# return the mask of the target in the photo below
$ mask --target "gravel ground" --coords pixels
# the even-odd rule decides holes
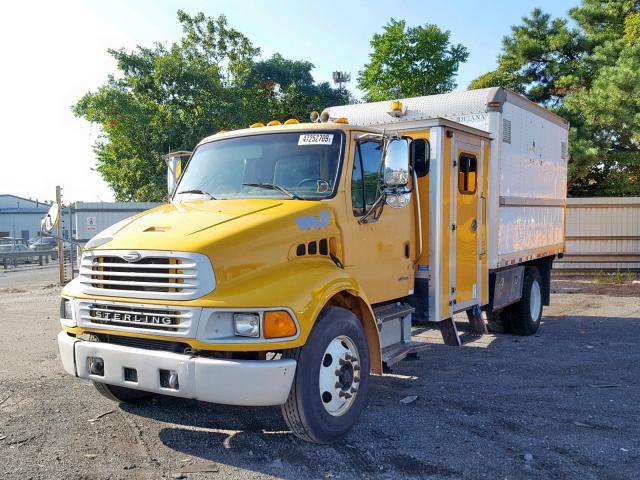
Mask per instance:
[[[528,338],[505,335],[465,336],[466,344],[460,348],[443,346],[436,335],[429,336],[433,345],[416,360],[400,363],[391,374],[373,378],[370,403],[357,426],[344,441],[328,447],[305,444],[288,433],[277,408],[238,408],[161,397],[143,406],[119,406],[100,396],[89,383],[65,375],[57,359],[58,293],[54,268],[0,274],[0,459],[0,478],[14,479],[299,478],[567,479],[640,479],[640,373],[640,285],[629,285],[624,296],[585,293],[563,280],[554,294],[539,334]],[[418,399],[406,405],[399,400],[414,394]]]

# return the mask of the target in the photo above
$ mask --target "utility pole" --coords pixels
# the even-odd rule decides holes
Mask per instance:
[[[62,236],[62,212],[60,218],[57,225],[57,249],[58,253],[59,273],[59,279],[60,285],[64,285],[65,281],[64,262],[64,254]],[[61,194],[61,190],[62,190],[60,186],[56,186],[56,203],[62,208]]]

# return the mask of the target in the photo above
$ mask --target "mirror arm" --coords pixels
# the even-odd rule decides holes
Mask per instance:
[[[418,180],[417,173],[414,167],[413,172],[413,187],[416,191],[416,195],[415,195],[417,215],[418,227],[418,238],[419,242],[418,253],[414,262],[413,263],[414,268],[421,259],[423,251],[422,224],[422,215],[420,203],[420,198]]]
[[[386,193],[382,192],[378,198],[370,208],[363,216],[358,219],[358,224],[362,224],[369,223],[373,221],[377,221],[380,217],[384,208],[384,201],[386,197]],[[369,221],[369,217],[376,211],[377,211],[376,215]]]

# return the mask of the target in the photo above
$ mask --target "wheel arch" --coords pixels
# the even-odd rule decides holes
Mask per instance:
[[[540,274],[542,283],[541,285],[543,306],[550,306],[551,282],[551,271],[553,267],[553,262],[556,256],[549,256],[522,263],[527,267],[533,267],[537,268]]]
[[[381,355],[379,334],[374,314],[367,300],[356,291],[350,290],[340,290],[332,295],[327,301],[324,306],[336,306],[344,308],[352,312],[358,318],[361,323],[366,336],[369,349],[371,372],[375,374],[382,374],[382,359]]]

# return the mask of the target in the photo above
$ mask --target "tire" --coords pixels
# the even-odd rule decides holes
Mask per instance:
[[[487,328],[489,332],[494,333],[505,333],[509,331],[509,326],[504,310],[499,310],[491,312],[489,311],[486,312],[487,318]]]
[[[147,392],[124,387],[110,385],[94,381],[93,383],[97,391],[108,399],[122,403],[129,403],[134,404],[143,402],[151,398],[154,394]]]
[[[336,307],[326,307],[321,313],[305,345],[299,348],[285,351],[282,358],[291,358],[297,361],[296,373],[288,399],[281,409],[285,421],[295,435],[308,442],[323,444],[333,443],[344,437],[356,423],[366,403],[368,394],[370,363],[367,340],[359,319],[347,309]]]
[[[540,272],[537,267],[526,267],[523,285],[522,297],[520,301],[506,308],[503,313],[508,324],[508,330],[513,333],[520,335],[530,335],[534,334],[538,331],[541,320],[543,307],[542,302],[542,284]]]

